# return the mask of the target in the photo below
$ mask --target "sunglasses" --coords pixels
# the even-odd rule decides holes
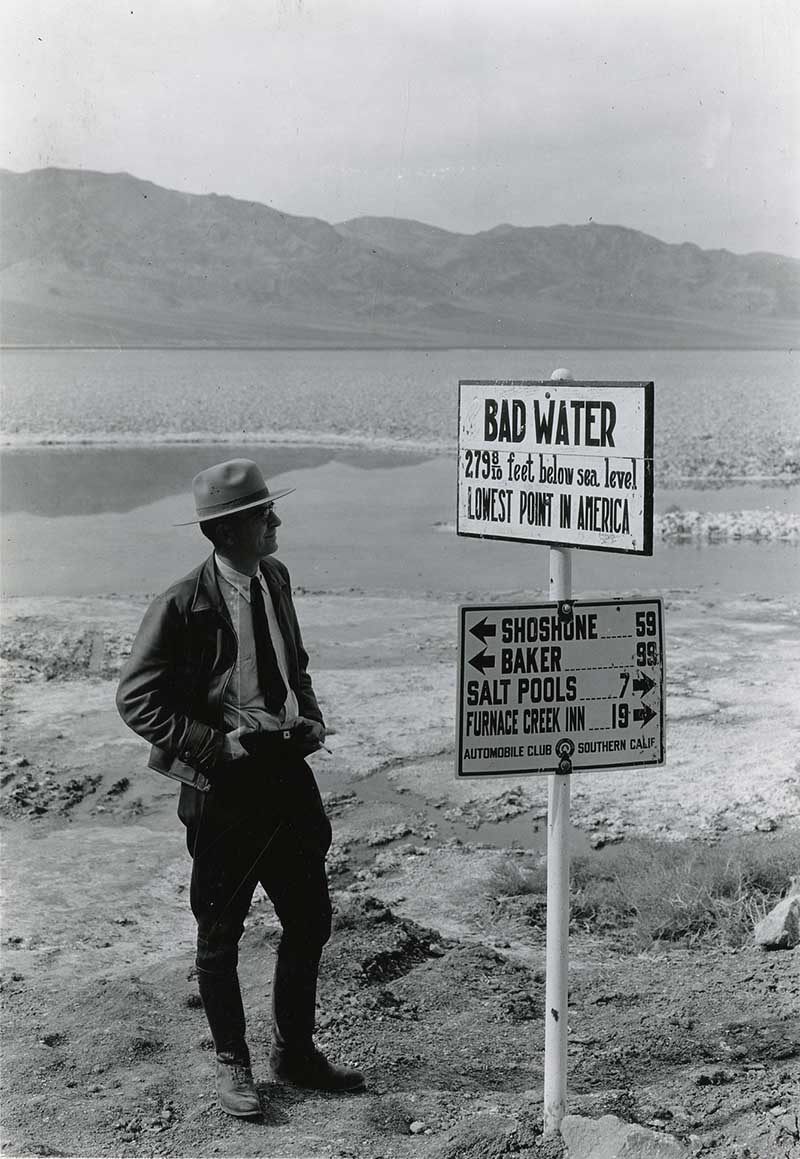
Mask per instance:
[[[244,512],[241,515],[242,522],[257,521],[261,522],[267,519],[273,513],[275,505],[274,502],[267,502],[264,506],[256,508],[250,511]]]

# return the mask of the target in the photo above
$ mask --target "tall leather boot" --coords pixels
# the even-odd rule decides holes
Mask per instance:
[[[216,1087],[220,1105],[227,1113],[239,1117],[252,1117],[261,1114],[261,1107],[250,1067],[250,1059],[245,1037],[245,1018],[238,977],[235,970],[217,974],[198,968],[197,973],[199,989],[216,1052]]]
[[[317,980],[321,953],[313,955],[291,947],[285,934],[279,943],[274,972],[272,994],[272,1041],[273,1051],[302,1054],[312,1049],[315,1025]]]
[[[280,1081],[305,1088],[338,1092],[362,1090],[364,1086],[364,1075],[355,1069],[330,1062],[314,1045],[316,993],[320,954],[310,954],[301,948],[292,948],[283,937],[278,950],[273,983],[272,1008],[273,1023],[270,1067],[273,1077]]]

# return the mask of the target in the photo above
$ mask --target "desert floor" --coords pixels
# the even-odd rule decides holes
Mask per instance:
[[[194,927],[187,900],[189,869],[172,783],[145,769],[146,746],[123,726],[113,707],[115,677],[146,603],[142,596],[9,598],[3,635],[5,732],[2,740],[3,996],[5,1013],[3,1151],[11,1155],[448,1157],[554,1154],[539,1142],[543,1072],[544,932],[540,899],[497,896],[498,865],[536,866],[543,858],[546,832],[546,777],[456,782],[454,775],[456,613],[451,599],[306,590],[296,599],[318,693],[331,728],[330,749],[311,758],[336,831],[329,866],[338,922],[324,960],[319,999],[319,1043],[329,1053],[366,1069],[367,1093],[343,1098],[287,1090],[268,1080],[270,977],[278,929],[267,898],[256,898],[243,941],[241,969],[255,1070],[266,1108],[262,1123],[223,1117],[213,1098],[211,1043],[192,977]],[[596,1117],[607,1112],[670,1133],[699,1155],[772,1159],[798,1153],[800,950],[770,952],[712,942],[633,944],[627,932],[574,922],[570,946],[569,1111]],[[574,853],[607,843],[599,857],[641,837],[717,844],[742,833],[761,848],[800,833],[798,600],[738,598],[666,593],[668,652],[668,764],[659,769],[576,774],[573,778]]]

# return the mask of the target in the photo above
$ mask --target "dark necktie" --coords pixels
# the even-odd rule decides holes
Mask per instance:
[[[286,685],[279,669],[276,655],[272,640],[264,604],[262,590],[258,577],[253,577],[250,582],[250,602],[251,606],[258,678],[259,684],[263,693],[267,710],[274,715],[279,715],[285,703],[287,692]]]

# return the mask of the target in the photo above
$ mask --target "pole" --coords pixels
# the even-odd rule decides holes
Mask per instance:
[[[544,1136],[558,1134],[566,1110],[568,982],[569,894],[569,846],[570,772],[549,774],[547,866],[545,1034],[544,1087]],[[550,548],[550,599],[560,602],[571,599],[571,557],[568,549]]]
[[[568,759],[560,763],[568,770],[549,774],[548,815],[546,940],[544,1103],[543,1131],[545,1136],[558,1135],[566,1109],[568,986],[569,889],[569,850],[570,768]],[[569,549],[552,547],[549,552],[549,598],[560,603],[572,600],[571,554]],[[569,371],[557,370],[550,378],[573,378]]]

